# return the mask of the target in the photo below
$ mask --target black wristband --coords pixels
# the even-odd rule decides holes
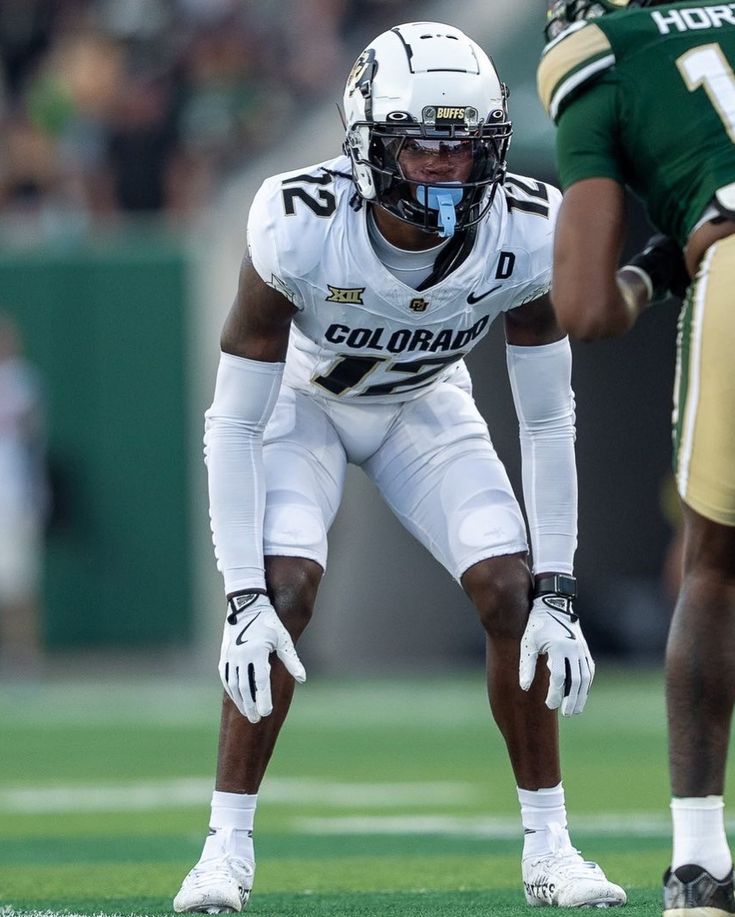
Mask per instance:
[[[648,240],[644,249],[629,260],[627,264],[638,268],[646,273],[650,279],[653,289],[652,302],[664,298],[671,292],[683,299],[690,282],[681,248],[674,240],[661,234],[656,234]]]
[[[570,575],[560,574],[541,574],[537,577],[534,592],[534,597],[544,594],[552,593],[571,598],[576,598],[577,594],[577,583],[576,578]]]
[[[237,623],[237,615],[248,607],[258,596],[262,595],[267,596],[267,592],[262,589],[246,589],[227,594],[227,603],[230,610],[227,616],[228,623],[233,624]],[[250,601],[239,603],[234,600],[241,597],[251,597]]]

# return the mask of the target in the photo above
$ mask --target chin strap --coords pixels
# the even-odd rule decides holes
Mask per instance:
[[[449,238],[454,235],[456,224],[456,214],[455,207],[461,201],[463,192],[460,188],[442,188],[420,185],[417,189],[417,199],[422,205],[438,212],[439,234],[443,237]]]
[[[455,270],[464,262],[472,251],[477,233],[477,225],[472,225],[465,229],[456,233],[448,243],[442,247],[435,261],[431,274],[415,288],[421,293],[438,283]]]

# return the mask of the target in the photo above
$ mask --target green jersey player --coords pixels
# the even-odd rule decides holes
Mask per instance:
[[[560,325],[575,336],[588,339],[626,332],[643,308],[669,290],[686,295],[680,323],[674,409],[675,470],[685,518],[684,580],[671,627],[667,651],[667,696],[674,841],[671,867],[663,878],[665,915],[734,914],[732,860],[725,836],[722,799],[729,730],[735,696],[735,376],[731,367],[735,346],[735,313],[732,300],[735,283],[735,3],[660,3],[653,0],[558,0],[550,5],[546,48],[538,72],[539,95],[557,125],[557,157],[564,195],[555,238],[553,300]],[[644,200],[651,221],[661,231],[640,255],[617,271],[624,231],[624,188],[626,184]]]

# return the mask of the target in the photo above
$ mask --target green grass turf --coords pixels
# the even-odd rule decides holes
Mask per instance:
[[[300,689],[262,792],[256,827],[258,874],[249,912],[255,915],[430,915],[437,917],[469,914],[528,915],[519,880],[520,832],[513,780],[502,743],[489,718],[482,675],[467,677],[353,683],[317,680]],[[170,912],[172,895],[200,851],[208,815],[209,787],[214,769],[219,697],[216,679],[202,683],[129,679],[105,684],[62,682],[24,693],[0,687],[0,917],[43,911],[88,914],[157,914]],[[628,915],[658,913],[660,876],[669,855],[664,717],[661,673],[618,672],[599,675],[585,715],[561,723],[564,772],[572,837],[587,857],[598,859],[612,878],[629,888]],[[106,810],[88,811],[74,801],[56,811],[21,811],[15,794],[25,788],[36,801],[49,789],[78,790],[80,799],[107,786],[136,788],[140,783],[198,778],[202,793],[180,804],[138,809],[117,801]],[[604,813],[658,815],[664,828],[609,831]],[[437,784],[436,798],[389,798],[398,784]],[[312,789],[340,787],[348,791],[333,798],[299,792],[299,782],[285,798],[282,789],[304,779]],[[482,822],[497,816],[511,829],[502,835],[483,833]],[[449,818],[453,829],[414,827],[417,818]],[[370,818],[370,830],[340,828],[346,818]],[[385,819],[398,820],[399,827],[380,834]]]

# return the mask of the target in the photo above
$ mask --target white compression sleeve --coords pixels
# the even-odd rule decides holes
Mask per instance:
[[[575,413],[574,396],[571,386],[571,350],[568,338],[550,344],[538,346],[506,346],[506,353],[509,376],[520,430],[523,490],[533,552],[534,573],[547,572],[572,573],[577,539],[577,481],[574,451],[575,429]]]
[[[263,523],[265,504],[265,487],[262,454],[263,432],[277,399],[285,364],[254,361],[222,352],[219,365],[213,403],[205,414],[205,461],[208,471],[210,516],[217,566],[223,575],[226,594],[245,589],[265,589],[263,553]]]

